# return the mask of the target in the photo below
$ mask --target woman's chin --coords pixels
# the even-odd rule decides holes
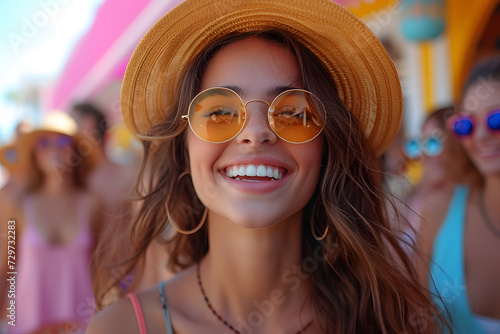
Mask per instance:
[[[292,221],[297,220],[300,222],[300,218],[294,215],[290,216],[290,214],[285,212],[281,213],[277,213],[269,212],[269,210],[263,210],[257,211],[245,211],[233,212],[225,217],[235,226],[247,229],[265,229],[270,228],[274,226],[279,223],[292,223]]]

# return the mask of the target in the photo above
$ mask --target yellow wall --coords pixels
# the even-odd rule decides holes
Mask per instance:
[[[460,91],[472,63],[474,54],[479,40],[491,15],[499,1],[497,0],[447,0],[447,32],[449,37],[452,72],[453,77],[452,79],[454,96],[457,101],[460,97]]]
[[[373,3],[366,3],[365,1],[359,0],[358,5],[352,6],[354,5],[347,5],[346,7],[354,14],[358,17],[363,17],[382,9],[400,1],[397,0],[383,0],[369,1]]]

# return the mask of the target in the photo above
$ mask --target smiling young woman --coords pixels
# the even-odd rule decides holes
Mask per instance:
[[[154,288],[120,300],[96,315],[88,329],[88,333],[345,333],[419,333],[432,331],[432,317],[438,314],[420,283],[411,262],[399,245],[398,234],[387,220],[378,155],[390,144],[399,127],[402,105],[401,91],[396,71],[382,45],[364,24],[343,8],[328,0],[302,1],[195,1],[187,0],[164,16],[141,41],[128,66],[122,89],[122,111],[125,123],[134,136],[142,140],[150,178],[136,187],[141,206],[130,227],[132,243],[131,258],[119,266],[115,276],[109,276],[112,254],[100,252],[94,264],[95,285],[99,306],[103,307],[103,292],[116,288],[126,276],[139,268],[147,246],[170,224],[178,231],[166,244],[172,269],[180,272],[173,278]]]

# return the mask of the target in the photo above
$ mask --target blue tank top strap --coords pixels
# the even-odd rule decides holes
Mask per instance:
[[[164,281],[160,281],[159,284],[160,299],[162,307],[163,317],[165,322],[167,333],[168,334],[173,334],[173,329],[167,305],[166,300],[164,289]]]

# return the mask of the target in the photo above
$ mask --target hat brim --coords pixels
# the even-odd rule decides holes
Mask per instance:
[[[0,148],[0,165],[8,169],[10,173],[22,172],[18,167],[22,164],[22,165],[26,165],[22,161],[25,155],[20,154],[17,141],[12,143],[7,144]]]
[[[255,0],[189,0],[182,3],[162,17],[145,35],[134,52],[125,72],[121,93],[121,109],[125,125],[134,137],[146,134],[150,127],[164,119],[166,107],[173,101],[187,66],[210,44],[226,35],[237,32],[261,31],[278,28],[287,31],[319,58],[335,81],[340,98],[358,121],[367,139],[376,153],[381,154],[390,144],[398,132],[402,114],[402,94],[398,75],[393,63],[379,40],[364,23],[343,7],[329,0],[275,0],[271,1]]]
[[[76,153],[83,159],[77,164],[83,166],[83,168],[91,170],[93,168],[97,165],[99,158],[94,144],[80,132],[75,132],[63,130],[47,129],[38,129],[29,133],[23,134],[16,140],[15,144],[7,146],[1,149],[0,154],[0,163],[11,171],[27,172],[33,170],[31,155],[36,146],[37,140],[44,135],[53,133],[65,135],[72,137],[75,142]],[[14,148],[16,151],[16,160],[7,159],[5,152],[10,148]],[[67,166],[70,167],[75,167],[73,162]]]

